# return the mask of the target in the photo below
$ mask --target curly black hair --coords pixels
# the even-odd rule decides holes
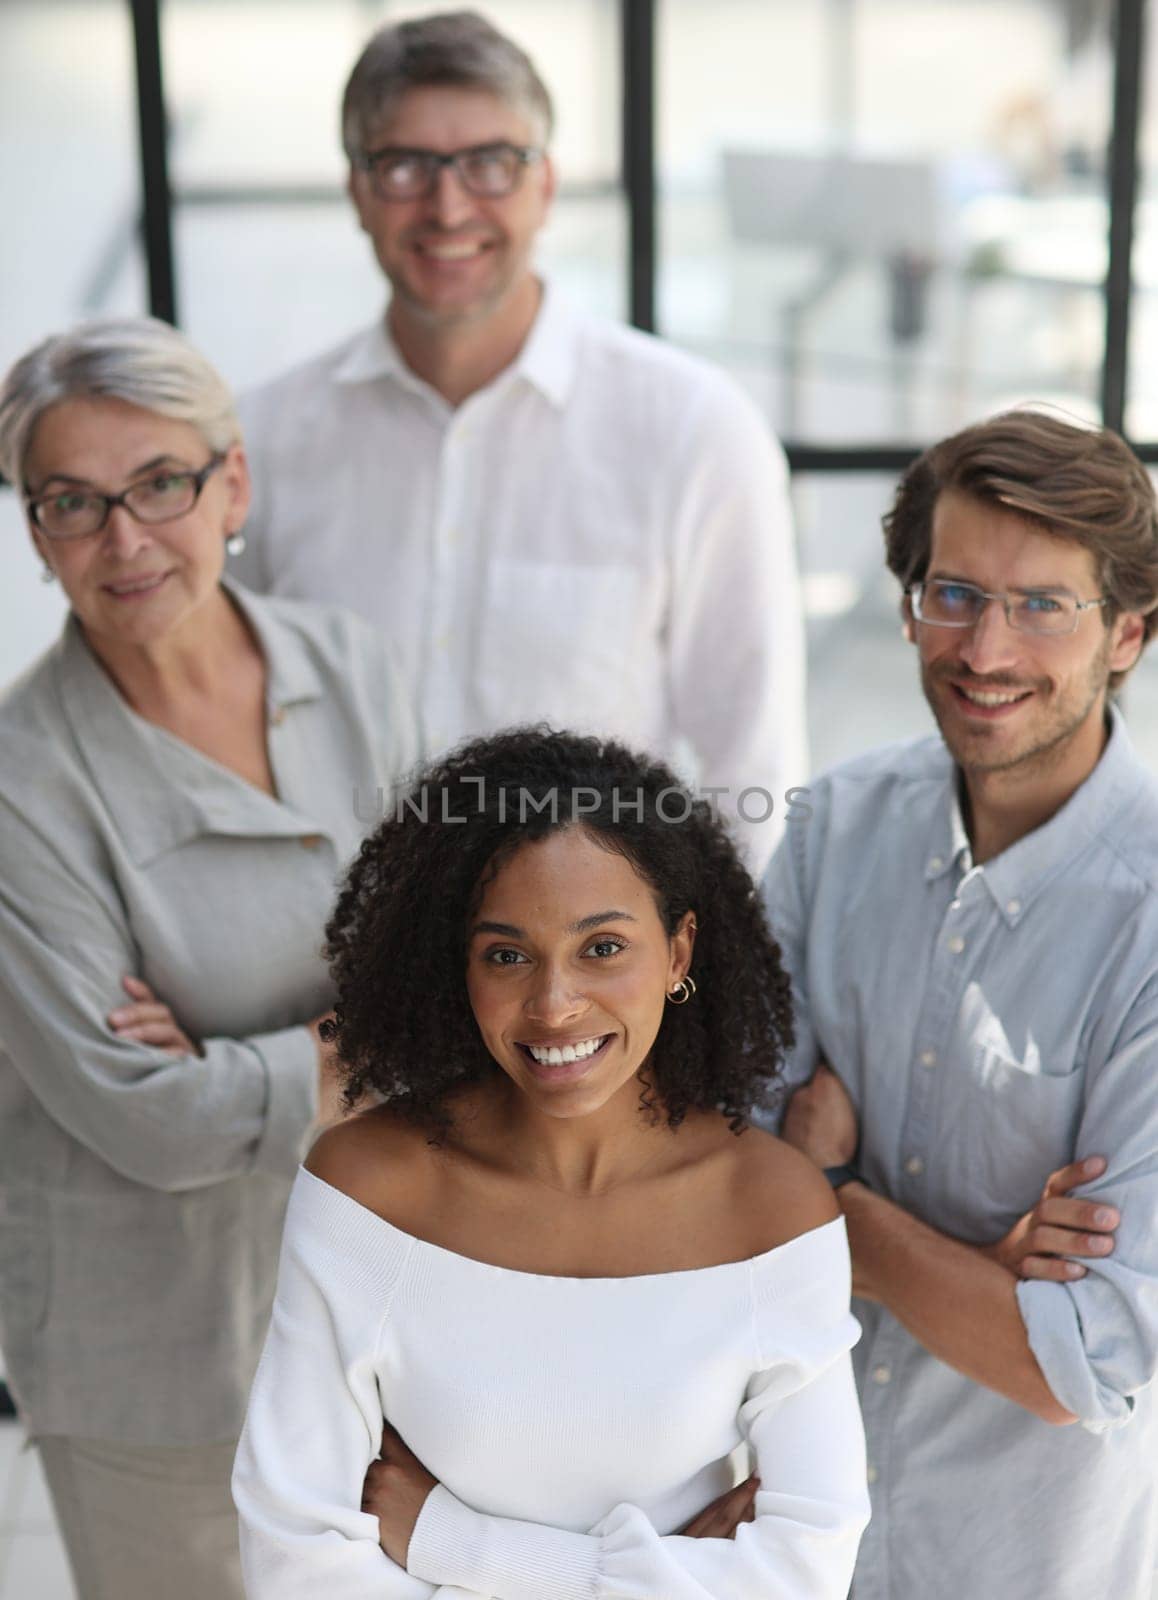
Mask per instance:
[[[790,987],[753,883],[724,825],[704,800],[695,800],[666,766],[611,742],[538,727],[517,728],[468,743],[428,769],[360,848],[326,929],[326,954],[337,992],[334,1020],[326,1029],[344,1071],[349,1105],[374,1091],[438,1139],[452,1124],[446,1101],[455,1090],[500,1070],[483,1043],[470,1006],[465,978],[468,921],[485,885],[518,847],[567,826],[582,826],[600,846],[623,855],[651,888],[669,937],[690,909],[698,925],[693,960],[696,994],[690,1003],[666,1009],[651,1056],[642,1101],[677,1127],[690,1109],[718,1109],[739,1132],[755,1108],[775,1105],[783,1056],[793,1041]]]

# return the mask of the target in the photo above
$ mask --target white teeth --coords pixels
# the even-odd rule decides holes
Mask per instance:
[[[1009,693],[984,693],[962,689],[962,693],[969,701],[984,707],[993,707],[1013,703],[1021,699],[1024,694],[1020,691]]]
[[[603,1042],[603,1036],[598,1036],[572,1045],[544,1047],[531,1045],[527,1047],[535,1060],[541,1064],[557,1065],[585,1059],[593,1055]]]
[[[481,252],[481,246],[477,244],[435,247],[428,245],[424,247],[427,254],[441,260],[454,261],[468,259]]]

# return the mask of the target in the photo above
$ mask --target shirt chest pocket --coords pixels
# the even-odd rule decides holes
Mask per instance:
[[[490,565],[480,623],[479,675],[476,687],[482,721],[494,727],[544,719],[554,726],[598,731],[608,722],[629,686],[626,681],[638,619],[641,579],[633,567],[618,564],[590,565],[498,559]]]
[[[948,1192],[967,1198],[965,1207],[974,1213],[979,1238],[996,1237],[1036,1202],[1050,1173],[1075,1157],[1074,1143],[1082,1109],[1085,1073],[1081,1065],[1063,1060],[1053,1063],[1064,1070],[1045,1073],[1038,1058],[1022,1063],[1006,1051],[989,1046],[976,1046],[965,1059],[950,1064],[945,1082],[947,1104],[943,1105],[940,1126],[947,1134],[943,1166]]]

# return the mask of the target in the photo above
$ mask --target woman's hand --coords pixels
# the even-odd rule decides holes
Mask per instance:
[[[732,1539],[740,1523],[755,1521],[754,1501],[761,1481],[753,1474],[741,1483],[718,1497],[687,1523],[679,1532],[688,1537]]]
[[[1020,1278],[1064,1282],[1084,1278],[1088,1269],[1070,1257],[1104,1258],[1113,1252],[1113,1236],[1121,1217],[1116,1208],[1097,1201],[1069,1198],[1070,1190],[1101,1175],[1107,1166],[1103,1157],[1093,1157],[1067,1165],[1049,1176],[1040,1199],[997,1243],[982,1247],[982,1252]]]
[[[410,1539],[425,1501],[437,1481],[414,1455],[390,1424],[386,1423],[383,1429],[380,1458],[371,1463],[364,1482],[361,1509],[378,1518],[380,1531],[379,1542],[385,1553],[400,1567],[405,1568]]]
[[[123,987],[133,1003],[110,1011],[107,1021],[119,1038],[135,1039],[173,1056],[200,1055],[200,1050],[179,1025],[169,1007],[158,999],[148,985],[135,976],[125,976],[122,980]]]

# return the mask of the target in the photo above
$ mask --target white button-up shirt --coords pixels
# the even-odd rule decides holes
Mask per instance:
[[[578,313],[549,292],[522,353],[497,379],[454,409],[407,367],[382,322],[250,395],[241,407],[257,491],[239,574],[260,591],[346,603],[385,631],[416,698],[427,749],[434,753],[470,736],[531,720],[615,736],[668,758],[694,783],[727,789],[720,808],[741,816],[750,863],[762,866],[778,835],[787,789],[806,782],[803,694],[803,635],[784,458],[754,406],[721,372],[644,334]]]

